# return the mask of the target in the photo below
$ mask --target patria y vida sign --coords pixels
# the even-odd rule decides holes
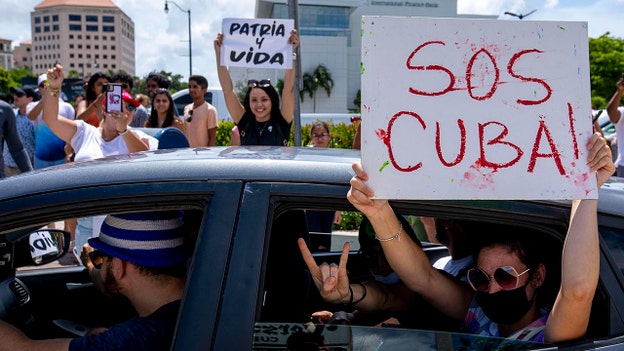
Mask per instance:
[[[576,199],[597,197],[596,179],[586,164],[586,143],[592,134],[587,22],[515,21],[423,18],[368,17],[363,18],[362,41],[362,163],[370,178],[369,183],[379,198],[411,199]]]
[[[221,51],[221,65],[230,66],[263,68],[284,69],[292,68],[292,45],[287,43],[294,26],[294,20],[226,18],[222,22],[223,44]]]

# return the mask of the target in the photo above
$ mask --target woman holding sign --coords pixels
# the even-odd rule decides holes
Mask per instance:
[[[587,330],[592,303],[599,277],[599,238],[597,222],[597,199],[573,200],[569,226],[562,253],[561,281],[554,304],[550,310],[540,308],[537,302],[547,277],[545,265],[531,250],[532,246],[524,244],[526,228],[519,229],[521,235],[512,237],[497,232],[493,239],[482,244],[475,256],[476,267],[467,273],[469,285],[463,284],[444,275],[432,267],[428,257],[418,245],[407,236],[387,200],[374,198],[374,191],[366,183],[368,176],[359,163],[353,166],[355,173],[347,199],[369,219],[391,267],[409,288],[423,297],[433,306],[450,317],[461,322],[464,331],[485,336],[497,336],[535,342],[557,343],[582,338]],[[355,289],[350,289],[346,268],[349,246],[346,242],[339,266],[317,265],[304,241],[300,239],[299,244],[303,257],[323,298],[331,303],[347,303],[357,301],[358,307],[376,305],[385,300],[378,291],[366,286],[359,286]],[[614,171],[610,148],[597,132],[588,140],[588,165],[591,172],[596,172],[599,187],[607,181]],[[482,231],[488,233],[490,228],[484,227]]]
[[[220,57],[223,40],[223,34],[219,33],[214,43],[219,79],[224,95],[228,111],[231,117],[237,125],[240,135],[241,145],[266,145],[287,146],[294,110],[294,83],[295,77],[294,68],[286,69],[284,75],[284,86],[282,92],[281,108],[278,93],[269,79],[248,81],[248,89],[244,99],[244,104],[241,104],[235,91],[228,67],[221,65]],[[296,30],[292,30],[288,43],[292,45],[293,51],[299,44],[299,37]]]

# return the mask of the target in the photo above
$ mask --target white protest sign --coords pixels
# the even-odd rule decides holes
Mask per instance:
[[[410,199],[576,199],[597,197],[596,179],[586,164],[586,143],[592,134],[587,24],[583,22],[520,21],[456,19],[377,17],[364,17],[362,39],[362,164],[370,178],[369,183],[378,198]]]
[[[221,49],[221,64],[227,66],[251,67],[262,68],[287,69],[292,68],[292,45],[287,43],[294,26],[294,20],[266,19],[259,18],[249,19],[225,18],[222,22],[223,43]]]
[[[46,255],[47,254],[54,254],[58,253],[58,248],[56,243],[53,239],[49,231],[44,231],[35,232],[30,234],[29,239],[30,248],[31,252],[31,256],[34,258]]]

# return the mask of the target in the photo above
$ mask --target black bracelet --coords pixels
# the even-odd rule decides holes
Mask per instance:
[[[355,305],[363,301],[365,298],[367,294],[367,289],[365,285],[361,283],[356,283],[359,285],[363,288],[363,295],[357,301],[353,301],[353,293],[351,287],[352,286],[349,286],[351,293],[350,305]]]

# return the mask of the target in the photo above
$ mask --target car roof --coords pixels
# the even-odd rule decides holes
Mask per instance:
[[[168,149],[114,156],[83,162],[76,162],[29,172],[6,178],[0,181],[0,201],[39,193],[106,184],[117,184],[162,181],[225,180],[289,182],[347,185],[353,174],[352,163],[361,161],[359,150],[329,148],[259,146],[239,146],[235,147],[219,147]],[[624,178],[612,177],[600,190],[599,212],[624,217]],[[569,201],[558,201],[540,200],[539,202],[569,204]]]
[[[313,183],[347,184],[353,175],[351,164],[360,160],[360,151],[346,149],[299,147],[254,146],[240,146],[238,147],[211,147],[201,148],[167,149],[123,155],[118,155],[90,161],[72,163],[20,174],[0,181],[0,201],[11,198],[42,192],[113,183],[132,183],[150,181],[173,181],[217,179],[250,181],[254,180],[267,181],[297,181]]]

